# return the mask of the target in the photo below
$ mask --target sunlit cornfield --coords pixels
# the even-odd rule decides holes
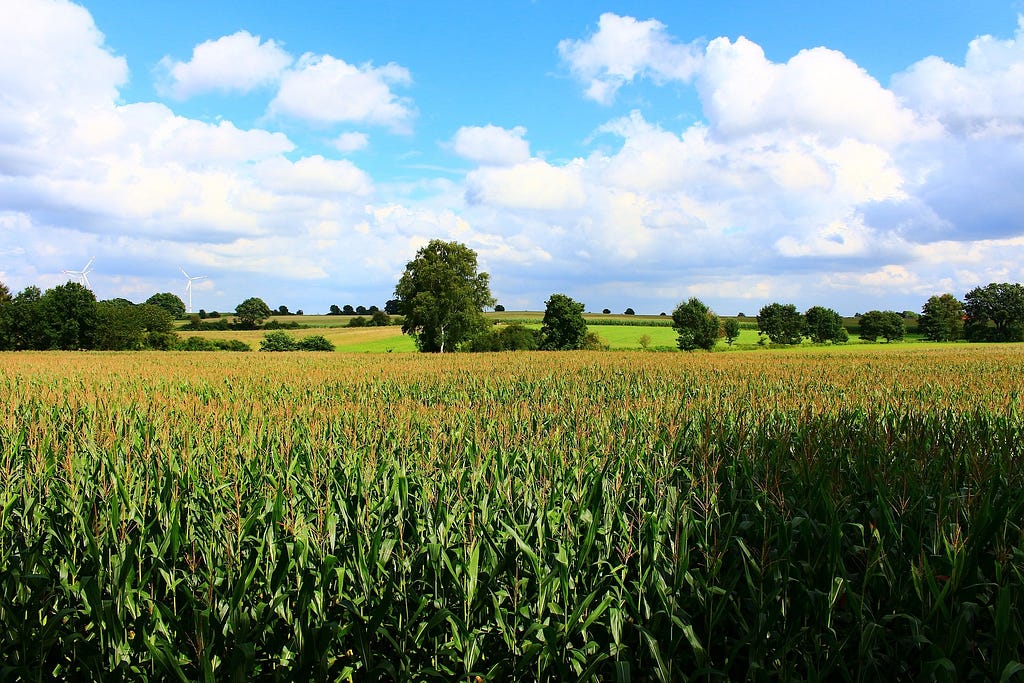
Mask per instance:
[[[401,355],[170,353],[0,354],[0,678],[25,680],[444,680],[448,681],[995,680],[1021,675],[1024,646],[1024,347],[961,345],[900,352],[592,353]]]

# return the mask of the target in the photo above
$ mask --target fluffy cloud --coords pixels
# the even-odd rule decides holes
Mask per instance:
[[[558,46],[559,54],[569,67],[574,76],[585,83],[587,97],[603,104],[609,104],[621,87],[637,78],[647,77],[657,82],[676,80],[688,81],[700,65],[700,52],[697,44],[682,44],[675,41],[668,33],[664,24],[654,19],[643,21],[610,13],[601,14],[596,32],[584,40],[562,40]]]
[[[359,151],[366,148],[369,144],[369,138],[367,134],[359,132],[347,132],[341,134],[332,141],[332,146],[336,149],[344,153]]]
[[[580,164],[575,162],[565,166],[553,166],[541,160],[535,159],[508,167],[483,167],[471,172],[466,179],[468,201],[472,204],[476,203],[493,205],[514,209],[541,210],[563,210],[583,207],[586,200],[584,185],[579,172]]]
[[[1014,39],[1002,40],[989,36],[981,36],[970,43],[963,66],[954,65],[934,56],[923,59],[904,72],[893,77],[892,88],[909,105],[936,119],[953,132],[972,134],[988,132],[997,135],[1024,132],[1024,17],[1020,17]]]
[[[168,83],[161,88],[163,92],[177,99],[182,99],[212,91],[245,93],[276,82],[285,68],[293,62],[293,58],[273,40],[262,41],[245,30],[194,46],[191,61],[181,62],[166,56],[159,65],[166,73]]]
[[[525,139],[526,129],[520,126],[510,130],[492,125],[480,127],[471,126],[459,128],[453,139],[453,149],[456,154],[466,159],[486,165],[505,166],[527,161],[530,157],[529,145]]]
[[[773,63],[767,60],[761,47],[743,37],[733,42],[726,38],[717,38],[709,43],[697,82],[705,114],[718,135],[729,137],[779,130],[818,136],[833,140],[851,137],[864,141],[891,144],[936,133],[919,121],[914,112],[902,106],[894,95],[841,53],[823,47],[802,51],[784,64]]]
[[[271,112],[290,116],[321,124],[345,122],[367,123],[385,126],[397,131],[406,131],[414,114],[411,103],[395,94],[390,87],[410,85],[412,79],[408,70],[396,64],[375,67],[371,65],[356,66],[328,55],[318,56],[305,53],[294,67],[283,75],[279,91],[270,106]]]

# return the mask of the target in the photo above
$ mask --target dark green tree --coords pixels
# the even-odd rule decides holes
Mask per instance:
[[[355,315],[356,311],[350,304],[346,304],[342,310],[342,314],[347,315]]]
[[[91,290],[76,282],[68,282],[46,291],[41,300],[43,325],[48,342],[47,348],[58,350],[75,350],[95,348],[99,320],[95,296]]]
[[[473,337],[488,324],[481,310],[494,304],[489,288],[489,274],[477,272],[477,254],[462,243],[433,240],[420,250],[408,264],[395,289],[395,295],[400,301],[400,312],[403,317],[402,331],[414,337],[419,350],[425,352],[441,352],[454,351],[460,343]]]
[[[680,303],[673,312],[672,316],[674,329],[678,332],[678,345],[680,349],[688,351],[699,349],[709,350],[713,349],[720,334],[720,319],[702,302],[696,298],[691,298],[686,302]]]
[[[252,297],[247,299],[237,306],[235,312],[236,317],[243,328],[252,329],[256,328],[272,315],[272,312],[268,305],[261,299],[256,297]]]
[[[805,321],[794,304],[788,304],[773,303],[763,307],[757,315],[757,320],[759,332],[767,337],[773,344],[790,345],[800,344],[805,330]]]
[[[4,330],[5,338],[0,339],[0,348],[7,350],[46,350],[49,346],[49,337],[44,315],[41,290],[35,286],[28,286],[14,297],[8,305],[3,307],[0,311],[4,318]]]
[[[264,339],[260,341],[260,351],[267,352],[280,352],[293,351],[298,348],[297,342],[292,336],[285,332],[281,331],[273,331],[265,334]]]
[[[335,304],[330,305],[329,314],[332,315],[341,315],[342,311],[340,307]]]
[[[385,327],[391,325],[391,317],[385,312],[381,310],[373,311],[369,324],[370,326]]]
[[[335,349],[335,345],[323,335],[311,335],[298,340],[297,345],[297,349],[303,351],[316,351],[333,352]]]
[[[631,308],[627,308],[624,312],[624,315],[626,315],[630,316],[635,315],[635,311]]]
[[[730,347],[739,336],[741,330],[739,322],[735,318],[731,318],[724,321],[723,326],[724,335],[726,339],[727,343]]]
[[[954,341],[962,337],[964,328],[964,304],[949,292],[941,295],[935,295],[929,298],[922,308],[922,314],[918,320],[918,329],[927,340],[939,342]]]
[[[391,299],[386,302],[384,307],[384,311],[390,315],[398,315],[400,312],[400,304],[401,302],[397,299]]]
[[[154,294],[144,303],[159,306],[164,309],[171,315],[173,319],[184,319],[186,315],[186,307],[183,301],[175,294],[168,292]]]
[[[494,306],[494,311],[497,312],[505,312],[505,309],[506,310],[504,306],[500,304],[498,304]]]
[[[872,310],[862,315],[859,320],[859,335],[862,340],[873,342],[880,338],[885,338],[887,342],[900,341],[905,337],[905,324],[902,315],[894,311],[886,311]]]
[[[971,341],[1015,342],[1024,340],[1024,286],[1017,283],[991,283],[984,287],[976,287],[965,295],[964,305],[967,321],[964,332],[967,339]]]
[[[10,327],[10,314],[12,301],[12,297],[10,291],[4,283],[0,281],[0,350],[11,350]]]
[[[547,350],[571,350],[581,348],[587,331],[587,325],[583,315],[585,306],[565,294],[552,294],[547,302],[541,330],[543,340],[542,347]]]
[[[841,343],[848,341],[849,335],[843,324],[843,320],[839,313],[832,309],[820,306],[813,306],[805,312],[804,317],[807,334],[815,344],[828,342]]]

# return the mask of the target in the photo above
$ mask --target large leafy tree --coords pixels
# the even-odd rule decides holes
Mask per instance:
[[[462,243],[433,240],[419,251],[409,263],[395,288],[395,294],[400,303],[398,312],[404,316],[402,328],[405,333],[413,336],[420,351],[441,353],[455,350],[460,344],[488,326],[481,309],[495,303],[489,289],[489,275],[477,271],[477,254]]]
[[[995,341],[999,342],[1024,341],[1024,286],[1017,283],[991,283],[984,287],[978,287],[965,294],[964,307],[967,318],[965,333],[966,338],[973,341]]]
[[[99,324],[96,299],[92,291],[86,287],[76,282],[69,282],[46,291],[41,300],[42,323],[48,342],[47,348],[65,350],[91,349],[95,347]]]
[[[235,311],[235,315],[241,325],[246,328],[256,328],[272,315],[272,312],[268,305],[261,299],[257,297],[252,297],[247,299],[237,306]]]
[[[679,304],[672,314],[674,328],[678,334],[678,345],[680,349],[688,351],[699,349],[711,350],[715,345],[720,332],[720,321],[718,316],[712,312],[710,308],[697,298],[692,298],[687,301]]]
[[[760,333],[767,336],[773,344],[791,345],[800,344],[805,330],[805,322],[804,318],[793,304],[772,303],[763,307],[757,315],[758,328]]]
[[[859,336],[866,341],[873,342],[880,338],[885,338],[887,342],[900,341],[905,337],[905,324],[902,315],[894,311],[885,311],[873,310],[862,315],[859,320]]]
[[[823,343],[827,342],[840,343],[848,341],[849,335],[843,324],[842,317],[835,310],[820,306],[813,306],[805,312],[804,317],[807,334],[814,343]]]
[[[174,294],[169,292],[153,294],[145,303],[158,306],[164,309],[171,315],[173,319],[183,319],[186,315],[186,307],[181,298]]]
[[[932,296],[922,307],[922,314],[918,320],[918,329],[927,340],[939,342],[956,340],[962,338],[964,327],[964,304],[950,293]]]
[[[584,305],[563,294],[552,294],[546,305],[541,331],[543,339],[543,348],[550,350],[569,350],[582,348],[587,332],[587,324],[583,317]]]

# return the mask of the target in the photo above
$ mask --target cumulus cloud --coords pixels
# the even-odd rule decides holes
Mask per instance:
[[[717,134],[727,137],[782,130],[839,140],[850,137],[865,141],[887,144],[934,134],[913,111],[902,106],[895,96],[840,52],[824,48],[803,50],[784,64],[770,62],[759,45],[741,37],[734,42],[726,38],[717,38],[709,43],[697,82],[705,114]]]
[[[385,126],[396,131],[407,131],[414,114],[412,103],[392,92],[392,86],[407,86],[413,81],[407,68],[392,63],[379,67],[368,65],[356,66],[329,55],[318,56],[306,53],[293,68],[283,74],[279,91],[270,105],[271,112],[322,124],[346,122],[367,123]]]
[[[260,37],[243,30],[230,35],[196,45],[191,58],[187,63],[164,57],[159,66],[166,73],[167,83],[161,87],[161,92],[177,99],[184,99],[211,91],[244,93],[276,83],[284,69],[293,62],[293,57],[284,50],[273,40],[261,41]]]
[[[1024,132],[1024,16],[1020,16],[1015,37],[1003,41],[987,34],[970,42],[963,66],[951,64],[936,56],[926,57],[892,79],[893,90],[909,105],[934,118],[955,133],[978,134],[988,132],[996,135]]]
[[[611,104],[620,88],[638,78],[649,78],[656,82],[689,81],[700,64],[700,50],[697,44],[681,44],[670,36],[665,25],[654,19],[643,21],[610,13],[600,15],[597,31],[583,40],[565,39],[558,44],[559,54],[574,76],[585,84],[585,96],[602,104]]]
[[[331,143],[334,148],[344,153],[359,151],[366,148],[369,144],[369,136],[361,132],[345,132],[336,137]]]
[[[520,125],[510,130],[489,124],[485,126],[469,126],[460,128],[453,137],[453,148],[456,154],[464,158],[484,165],[507,166],[526,161],[530,158],[529,145],[525,139],[526,129]]]
[[[487,204],[515,209],[546,210],[562,210],[582,207],[586,200],[584,184],[580,174],[581,163],[576,162],[563,166],[554,166],[537,158],[526,162],[507,167],[482,167],[471,172],[466,178],[467,200],[471,203]]]

